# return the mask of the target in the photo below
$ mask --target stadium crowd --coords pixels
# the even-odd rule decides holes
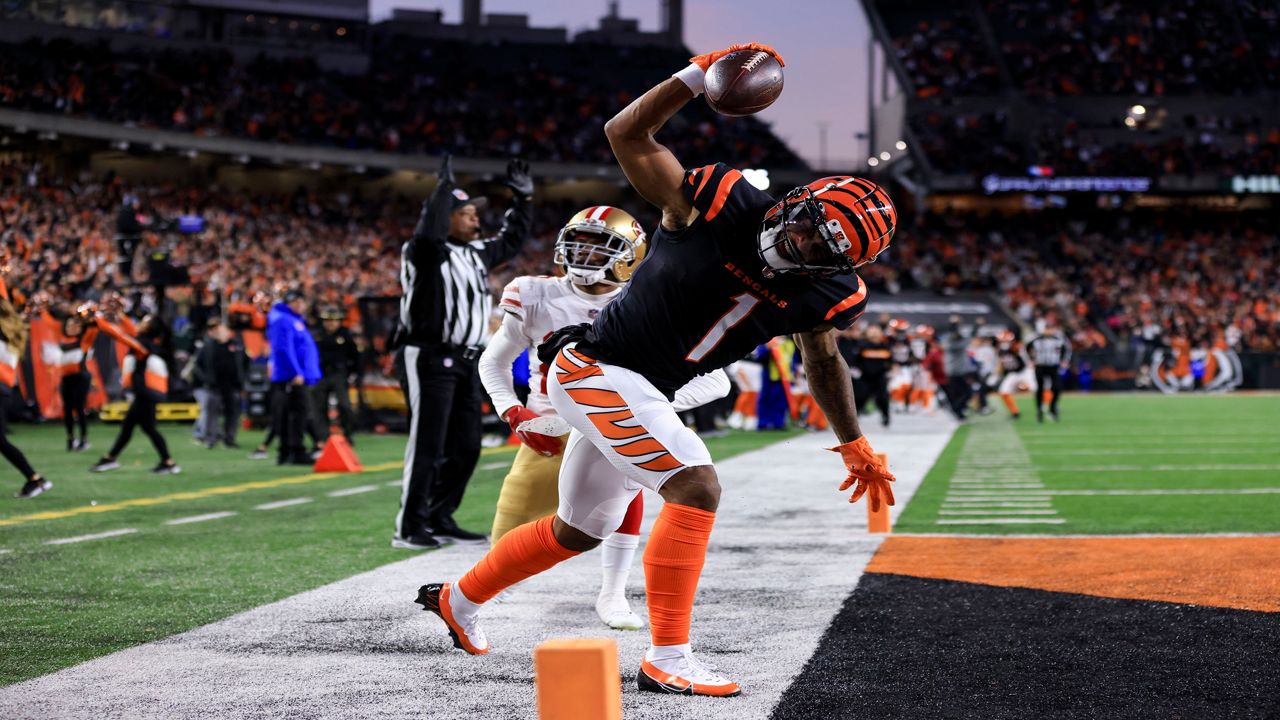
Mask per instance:
[[[911,116],[911,129],[934,170],[946,173],[994,173],[1023,174],[1030,165],[1049,166],[1059,175],[1107,175],[1128,176],[1280,174],[1280,124],[1267,123],[1261,116],[1221,117],[1214,115],[1188,115],[1176,126],[1165,123],[1166,133],[1153,140],[1147,135],[1124,130],[1118,116],[1113,127],[1097,127],[1075,120],[1042,124],[1022,141],[1012,129],[1007,113],[1001,110],[986,112],[949,112],[938,109],[919,112]],[[1115,136],[1120,129],[1127,134],[1120,139]]]
[[[1234,349],[1273,352],[1280,349],[1280,238],[1267,218],[1203,212],[1098,212],[1046,211],[1015,216],[926,212],[915,225],[901,229],[891,254],[862,273],[869,282],[887,290],[928,289],[950,294],[962,290],[994,290],[1025,322],[1052,314],[1062,319],[1065,330],[1077,349],[1108,348],[1131,351],[1137,356],[1170,337],[1186,337],[1211,343],[1221,341]]]
[[[79,45],[67,40],[33,41],[18,45],[0,44],[0,106],[210,135],[222,135],[267,141],[426,154],[448,151],[474,158],[520,156],[539,161],[613,163],[612,154],[600,130],[605,121],[658,79],[655,68],[678,67],[685,56],[676,50],[615,48],[599,45],[502,45],[500,53],[493,46],[390,38],[375,47],[367,74],[345,75],[321,69],[313,60],[262,57],[243,65],[224,50],[114,51],[103,45]],[[664,139],[690,162],[703,163],[731,156],[750,166],[803,167],[803,162],[757,119],[721,116],[696,103]],[[654,53],[672,54],[655,60]]]

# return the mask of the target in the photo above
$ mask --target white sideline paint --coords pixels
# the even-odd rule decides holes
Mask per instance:
[[[647,632],[617,632],[600,625],[593,608],[600,576],[599,554],[588,552],[509,590],[503,601],[486,606],[482,620],[494,651],[476,658],[453,649],[441,621],[412,603],[420,583],[455,580],[483,555],[484,546],[455,546],[427,553],[404,553],[405,560],[157,642],[132,648],[47,676],[0,689],[0,717],[47,718],[127,717],[131,718],[396,717],[481,720],[536,719],[531,654],[535,643],[558,637],[610,637],[618,641],[627,720],[741,720],[768,717],[779,698],[803,668],[883,538],[866,534],[866,504],[851,505],[837,488],[845,474],[837,456],[822,449],[835,443],[830,433],[797,436],[718,465],[724,491],[694,614],[694,642],[700,656],[743,685],[744,694],[736,699],[671,697],[637,692],[633,675],[649,641]],[[893,431],[875,431],[870,438],[897,476],[895,516],[901,511],[949,439],[955,424],[945,418],[896,417]],[[640,548],[629,585],[634,610],[645,615]],[[662,504],[656,495],[646,494],[645,538]]]
[[[164,525],[180,525],[207,521],[234,516],[238,513],[234,511],[224,511],[185,517],[165,521]]]
[[[489,470],[500,469],[510,467],[511,462],[492,462],[479,466],[479,470]]]
[[[49,545],[61,545],[108,538],[136,533],[138,529],[130,528],[125,528],[111,531],[46,541],[44,544]]]
[[[312,502],[312,498],[306,497],[298,497],[289,499],[261,504],[254,507],[254,509],[261,510],[270,510],[299,505]],[[396,481],[397,486],[400,481]]]
[[[374,491],[378,487],[374,485],[367,485],[363,486],[358,486],[350,488],[333,491],[325,494],[329,497],[344,497]]]

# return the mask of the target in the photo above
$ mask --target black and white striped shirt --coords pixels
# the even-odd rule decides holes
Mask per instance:
[[[1057,366],[1069,362],[1071,355],[1070,343],[1062,333],[1058,332],[1039,334],[1034,337],[1027,343],[1026,347],[1035,365],[1040,366]]]
[[[442,182],[425,205],[414,236],[402,246],[400,322],[407,332],[405,338],[406,344],[431,347],[443,344],[461,348],[486,344],[489,335],[488,322],[493,303],[487,280],[488,270],[514,256],[522,246],[531,228],[532,212],[530,203],[519,198],[507,212],[500,232],[493,238],[465,243],[446,237],[452,203],[451,187]]]

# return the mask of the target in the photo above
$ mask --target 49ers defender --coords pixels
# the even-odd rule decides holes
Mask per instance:
[[[539,356],[551,366],[547,392],[558,413],[573,426],[560,477],[561,504],[557,516],[514,528],[456,583],[430,584],[420,588],[419,601],[444,619],[459,648],[478,655],[490,649],[478,622],[478,607],[509,586],[591,548],[618,523],[637,487],[649,487],[666,500],[647,543],[644,560],[652,642],[636,677],[641,690],[689,695],[739,695],[739,684],[712,671],[694,656],[688,641],[692,606],[721,492],[706,445],[680,421],[672,404],[677,389],[693,378],[725,366],[774,336],[796,333],[812,391],[835,430],[848,475],[841,490],[856,485],[850,501],[867,494],[873,507],[893,502],[889,474],[860,431],[847,366],[836,349],[836,329],[849,327],[866,307],[866,288],[853,269],[872,260],[889,245],[897,214],[885,191],[870,181],[845,176],[827,177],[791,191],[779,202],[743,181],[741,173],[720,163],[688,171],[653,135],[700,90],[707,66],[730,51],[749,49],[778,56],[770,47],[753,43],[693,58],[690,66],[644,94],[610,121],[605,129],[619,163],[637,192],[663,211],[662,225],[652,238],[649,255],[625,290],[594,323],[561,330],[540,347]]]

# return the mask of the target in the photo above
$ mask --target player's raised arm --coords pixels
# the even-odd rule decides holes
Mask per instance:
[[[620,166],[631,184],[640,195],[663,212],[663,225],[672,230],[686,226],[692,208],[679,191],[685,170],[671,150],[657,141],[653,135],[695,95],[681,80],[673,77],[652,88],[621,111],[605,124],[605,132]]]
[[[702,92],[705,73],[714,61],[731,52],[747,49],[765,51],[777,57],[777,53],[767,46],[750,42],[692,58],[690,65],[643,94],[605,124],[605,132],[617,159],[628,180],[640,195],[663,212],[663,225],[669,229],[681,229],[689,223],[692,207],[681,193],[680,185],[684,177],[684,167],[671,150],[654,139],[657,131],[690,100]]]

